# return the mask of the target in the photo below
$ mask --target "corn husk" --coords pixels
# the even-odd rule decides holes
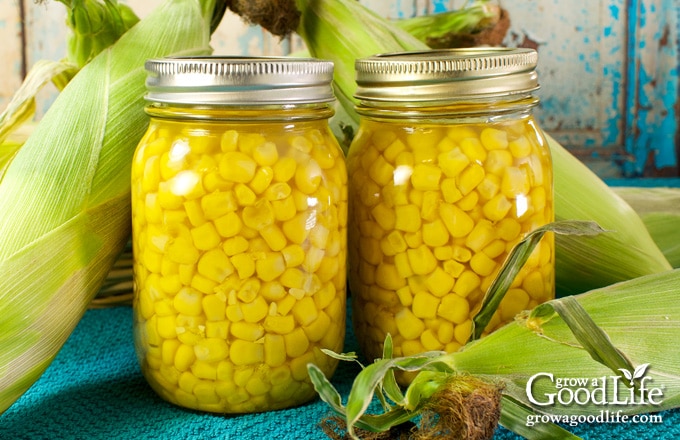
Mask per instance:
[[[672,266],[676,268],[680,268],[680,187],[641,187],[623,186],[619,187],[613,186],[614,192],[626,201],[639,215],[652,238]]]
[[[145,72],[143,66],[146,59],[174,54],[204,54],[209,52],[210,25],[215,0],[168,0],[124,34],[116,44],[101,53],[79,72],[57,98],[29,138],[11,161],[0,184],[0,356],[0,412],[6,410],[44,371],[75,327],[130,237],[130,162],[136,146],[149,121],[144,113]]]
[[[633,208],[602,180],[550,136],[546,135],[552,156],[554,172],[555,202],[555,220],[587,220],[594,221],[609,232],[586,240],[565,235],[556,237],[556,286],[558,297],[579,293],[641,276],[671,270],[671,266],[648,232],[643,221]]]

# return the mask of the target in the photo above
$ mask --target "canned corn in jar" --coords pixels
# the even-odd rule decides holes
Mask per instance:
[[[360,127],[348,153],[350,216],[349,240],[350,284],[354,326],[363,354],[370,360],[381,356],[386,334],[392,335],[395,356],[406,356],[430,350],[457,351],[471,336],[472,321],[486,292],[512,247],[527,233],[554,220],[551,160],[547,144],[531,112],[539,101],[532,93],[538,88],[535,50],[480,48],[439,51],[384,54],[356,61],[358,111],[361,116]],[[554,240],[547,233],[511,286],[487,328],[487,333],[512,320],[517,313],[554,297]]]
[[[135,346],[142,372],[153,389],[167,401],[191,409],[223,413],[243,413],[278,409],[303,403],[316,396],[307,372],[307,363],[314,362],[330,377],[338,363],[320,350],[342,350],[345,331],[347,192],[347,175],[344,156],[329,127],[333,97],[331,86],[333,66],[330,62],[309,59],[205,57],[149,60],[146,65],[150,124],[134,155],[132,174],[132,211],[135,292],[133,301]]]

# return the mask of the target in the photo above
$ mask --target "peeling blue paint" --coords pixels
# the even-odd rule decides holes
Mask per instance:
[[[613,19],[615,20],[619,20],[619,17],[620,9],[618,6],[614,5],[610,5],[609,8],[610,13]]]
[[[445,12],[449,10],[448,5],[449,5],[449,1],[445,0],[433,0],[432,3],[432,12],[434,13],[438,13]]]

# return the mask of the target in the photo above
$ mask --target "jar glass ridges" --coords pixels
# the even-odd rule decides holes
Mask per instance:
[[[135,291],[133,304],[135,344],[143,374],[155,391],[168,401],[188,408],[223,413],[236,413],[271,410],[301,404],[315,396],[305,365],[315,363],[329,376],[338,364],[319,349],[342,350],[345,328],[347,177],[343,155],[329,128],[332,64],[320,61],[273,58],[206,58],[154,59],[147,64],[150,125],[135,154],[132,172],[132,206]]]
[[[538,86],[535,70],[536,58],[534,50],[474,49],[388,54],[357,61],[359,112],[362,116],[360,128],[347,156],[350,179],[349,261],[354,327],[363,353],[368,360],[381,356],[384,339],[389,332],[394,340],[394,356],[409,355],[429,350],[457,351],[470,337],[472,320],[485,293],[510,250],[526,233],[554,220],[552,170],[548,147],[531,112],[538,100],[531,94]],[[516,279],[489,325],[489,331],[501,326],[522,311],[554,297],[554,238],[546,235]]]

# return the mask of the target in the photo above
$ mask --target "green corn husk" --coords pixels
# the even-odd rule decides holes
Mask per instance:
[[[466,4],[463,8],[450,11],[398,19],[394,21],[397,26],[408,32],[432,48],[460,47],[463,37],[479,33],[496,25],[500,20],[502,11],[500,6],[487,0],[479,0]]]
[[[634,209],[642,220],[652,238],[673,267],[680,268],[680,187],[631,187],[625,186],[619,187],[615,186],[611,188]]]
[[[143,66],[147,59],[174,54],[205,54],[210,52],[210,24],[216,0],[168,0],[127,32],[110,48],[103,51],[79,72],[57,98],[29,138],[10,163],[0,184],[0,348],[0,413],[7,409],[42,374],[77,324],[128,240],[130,232],[130,165],[135,148],[149,121],[143,110],[146,74]]]
[[[558,297],[583,292],[641,276],[670,270],[672,267],[648,232],[642,220],[632,207],[627,203],[610,187],[550,136],[546,134],[553,158],[555,198],[555,220],[569,219],[594,221],[610,233],[584,240],[570,236],[556,236],[556,286]]]
[[[553,158],[556,220],[587,220],[594,221],[610,232],[586,241],[563,235],[556,243],[556,284],[558,296],[571,295],[648,274],[658,273],[671,269],[671,265],[650,236],[636,212],[597,176],[555,140],[548,136],[549,144]],[[335,64],[334,86],[344,110],[341,129],[334,132],[354,133],[358,124],[358,116],[354,109],[353,95],[356,88],[354,65],[356,59],[383,52],[413,50],[429,50],[422,41],[407,38],[396,24],[378,16],[367,8],[352,0],[295,0],[301,15],[298,31],[313,56],[332,60]],[[340,140],[347,146],[347,140]]]

